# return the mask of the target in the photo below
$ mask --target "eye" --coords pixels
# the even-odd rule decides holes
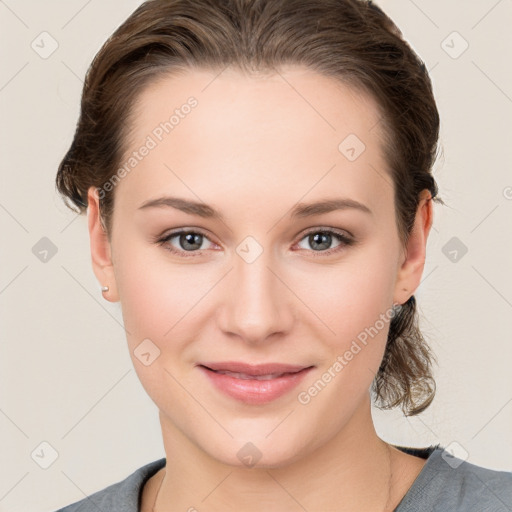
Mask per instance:
[[[184,257],[192,257],[201,255],[202,251],[208,249],[204,245],[205,241],[209,241],[214,245],[209,239],[207,235],[200,231],[189,229],[181,229],[169,233],[157,240],[158,244],[163,246],[172,253]],[[306,233],[306,235],[299,241],[299,245],[305,239],[312,249],[313,257],[330,255],[356,243],[355,239],[341,232],[328,228],[315,228]],[[338,241],[338,245],[333,248],[330,248],[334,239]]]
[[[354,244],[355,240],[341,232],[331,229],[315,228],[315,229],[308,231],[305,236],[300,240],[306,240],[306,242],[312,248],[312,252],[318,254],[313,254],[314,257],[319,256],[325,256],[339,251],[346,247]],[[332,248],[330,247],[334,239],[339,241],[339,245]]]
[[[201,254],[198,252],[207,248],[203,246],[203,242],[209,239],[204,233],[192,230],[181,229],[180,230],[169,233],[157,241],[161,245],[171,252],[184,257],[191,257]],[[172,239],[177,239],[176,241],[178,248],[172,244]]]

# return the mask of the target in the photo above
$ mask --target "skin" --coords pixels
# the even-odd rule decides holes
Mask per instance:
[[[167,463],[143,488],[142,511],[150,510],[161,485],[155,510],[291,511],[393,510],[421,470],[425,461],[396,450],[377,436],[372,420],[369,389],[383,357],[389,323],[306,405],[299,403],[297,393],[308,389],[348,349],[355,338],[395,304],[403,304],[418,288],[424,267],[426,244],[433,217],[429,192],[422,193],[408,247],[401,246],[396,225],[393,191],[382,155],[379,110],[373,99],[305,68],[290,66],[273,75],[249,77],[229,68],[221,74],[197,69],[150,84],[139,96],[128,151],[136,150],[158,124],[193,95],[199,103],[116,187],[111,237],[106,236],[99,219],[97,195],[90,188],[88,219],[93,269],[99,282],[110,287],[103,297],[112,302],[121,302],[130,353],[141,384],[158,407]],[[217,392],[195,365],[205,361],[279,362],[315,366],[298,388],[268,404],[250,406]],[[308,218],[291,218],[290,211],[298,203],[334,197],[348,197],[369,206],[371,215],[355,209],[338,210]],[[146,200],[171,195],[207,203],[222,213],[223,221],[191,215],[170,207],[138,209]],[[153,239],[179,227],[204,233],[192,258],[178,235],[166,243],[186,255],[176,255]],[[319,249],[307,236],[309,228],[329,228],[352,234],[357,244],[345,246],[334,237]],[[367,147],[352,163],[337,148],[347,134],[355,134]],[[249,234],[263,248],[262,254],[250,264],[237,254],[236,249]],[[160,349],[160,356],[146,367],[133,352],[146,337]],[[249,441],[261,451],[261,460],[249,469],[236,454]]]

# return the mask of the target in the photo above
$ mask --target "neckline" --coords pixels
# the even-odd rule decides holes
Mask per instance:
[[[426,484],[425,480],[430,473],[433,466],[444,448],[439,444],[429,446],[425,448],[414,448],[395,445],[391,445],[396,448],[411,455],[419,457],[426,460],[424,465],[403,497],[393,510],[393,512],[401,512],[402,510],[406,511],[407,502],[414,501],[414,498]]]
[[[401,507],[405,506],[405,502],[413,498],[420,490],[424,485],[425,475],[431,472],[431,468],[437,458],[436,454],[443,450],[440,444],[432,445],[423,448],[419,448],[390,444],[403,452],[426,460],[426,462],[405,494],[392,512],[401,512]],[[138,511],[140,512],[140,508],[142,497],[142,491],[147,481],[161,469],[166,466],[166,456],[149,464],[151,467],[149,471],[145,476],[140,484],[139,490]]]
[[[436,449],[440,448],[440,444],[433,445],[423,448],[407,447],[405,446],[390,444],[394,447],[408,454],[422,458],[428,460],[430,456]]]

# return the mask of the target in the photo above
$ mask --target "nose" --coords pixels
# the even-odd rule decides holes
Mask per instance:
[[[269,256],[270,251],[264,251],[256,260],[249,263],[235,253],[234,258],[234,267],[225,280],[223,291],[225,298],[222,302],[217,316],[220,329],[226,334],[232,336],[238,336],[241,340],[252,344],[265,342],[265,340],[272,339],[278,334],[284,334],[290,331],[294,320],[292,299],[293,295],[281,279]]]

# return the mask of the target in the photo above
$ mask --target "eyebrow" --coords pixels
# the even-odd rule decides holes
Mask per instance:
[[[367,206],[355,200],[347,198],[333,198],[316,201],[311,203],[297,203],[291,211],[290,216],[303,218],[327,213],[338,210],[355,209],[371,215],[374,214]],[[138,209],[167,207],[171,207],[192,215],[196,215],[205,218],[223,220],[223,215],[213,207],[204,203],[194,201],[170,196],[166,196],[146,201]]]

